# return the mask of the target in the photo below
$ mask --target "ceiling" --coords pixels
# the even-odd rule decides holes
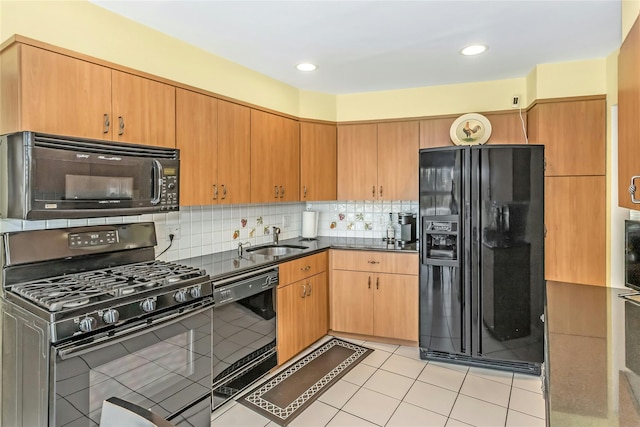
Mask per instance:
[[[524,77],[538,64],[602,58],[612,53],[621,43],[621,0],[453,1],[184,1],[122,1],[92,0],[95,4],[224,58],[300,89],[330,94],[356,93]],[[458,53],[465,46],[478,43],[489,45],[488,51],[476,57],[464,57]],[[319,66],[315,72],[299,72],[294,66],[301,62],[313,62]]]

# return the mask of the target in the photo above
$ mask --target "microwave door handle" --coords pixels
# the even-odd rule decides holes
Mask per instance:
[[[151,204],[156,205],[160,202],[161,198],[161,190],[162,186],[163,170],[162,165],[157,159],[152,160],[153,164],[153,170],[154,174],[153,179],[153,197],[151,200]]]

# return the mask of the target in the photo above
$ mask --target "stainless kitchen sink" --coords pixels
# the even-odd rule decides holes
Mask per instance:
[[[271,256],[281,256],[291,254],[299,253],[308,248],[307,246],[291,245],[268,245],[264,246],[253,247],[245,249],[245,252],[255,254]]]

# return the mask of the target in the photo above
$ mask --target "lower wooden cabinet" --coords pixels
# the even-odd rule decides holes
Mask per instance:
[[[332,278],[332,322],[331,326],[334,331],[391,338],[412,341],[418,341],[418,277],[410,275],[362,272],[358,271],[334,270]]]
[[[328,332],[329,322],[328,283],[326,270],[327,262],[327,253],[323,252],[280,264],[280,284],[277,290],[277,311],[278,315],[277,330],[277,340],[278,364],[282,364],[320,338]]]

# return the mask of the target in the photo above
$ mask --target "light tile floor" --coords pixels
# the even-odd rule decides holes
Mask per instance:
[[[417,348],[392,345],[368,341],[350,340],[356,343],[374,349],[372,353],[323,394],[300,415],[291,422],[290,427],[355,427],[359,426],[368,427],[382,426],[387,427],[466,427],[471,426],[484,427],[545,427],[545,405],[541,389],[541,378],[522,374],[421,360]],[[278,427],[274,423],[233,400],[215,412],[212,427]],[[331,337],[326,337],[310,347],[310,352]]]

